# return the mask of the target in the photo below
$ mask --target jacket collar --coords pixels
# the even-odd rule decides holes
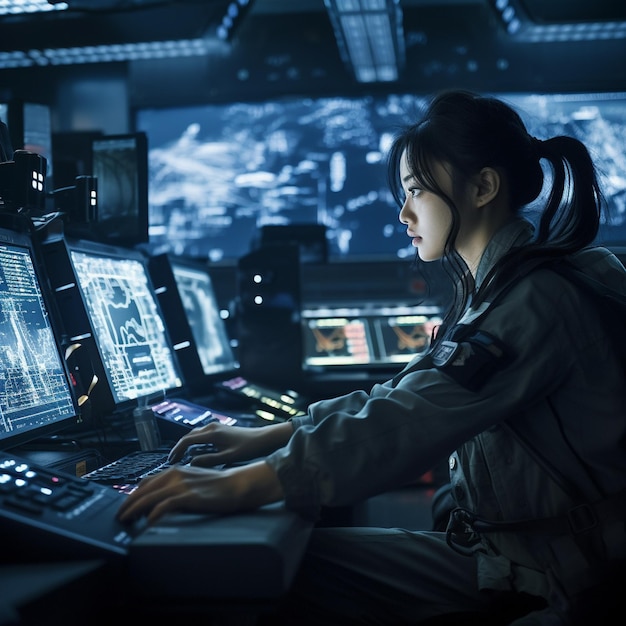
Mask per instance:
[[[485,277],[498,260],[513,248],[525,244],[531,240],[534,228],[528,220],[520,217],[515,217],[494,234],[487,246],[481,258],[476,272],[475,283],[475,290],[479,289]]]

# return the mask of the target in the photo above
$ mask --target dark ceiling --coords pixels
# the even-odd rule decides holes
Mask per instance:
[[[202,58],[166,59],[125,63],[133,101],[137,105],[158,100],[167,105],[168,98],[195,100],[263,97],[274,93],[321,93],[399,89],[425,92],[453,85],[488,90],[539,91],[626,90],[626,39],[608,33],[594,39],[592,24],[621,23],[623,33],[626,21],[626,2],[607,0],[401,0],[407,61],[396,84],[358,84],[340,55],[324,0],[252,0],[235,27],[229,43]],[[70,10],[20,16],[0,16],[0,53],[116,43],[192,39],[215,31],[229,4],[227,0],[69,0]],[[507,33],[495,4],[513,6],[526,25],[558,28],[568,24],[589,24],[574,34],[561,34],[554,40],[532,41]],[[87,68],[49,66],[0,70],[0,90],[27,80],[30,87],[44,74],[80,71],[95,74],[109,70],[92,65]]]

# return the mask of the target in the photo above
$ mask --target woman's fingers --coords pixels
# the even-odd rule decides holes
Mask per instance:
[[[167,512],[190,510],[212,512],[215,507],[219,507],[220,498],[215,500],[215,505],[210,497],[205,497],[215,491],[216,482],[226,477],[221,471],[212,471],[206,468],[180,467],[173,467],[153,476],[143,479],[135,491],[131,493],[121,506],[118,512],[118,519],[122,522],[131,522],[145,516],[149,522],[153,522]]]

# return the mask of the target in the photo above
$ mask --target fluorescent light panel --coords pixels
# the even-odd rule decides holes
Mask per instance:
[[[221,50],[225,44],[216,39],[208,38],[135,43],[92,46],[22,51],[0,52],[0,69],[54,65],[63,65],[155,59],[198,56],[204,56],[211,52]]]
[[[49,4],[47,0],[0,0],[0,15],[29,13],[46,12],[50,11],[67,10],[69,6],[64,1],[54,5]]]
[[[592,22],[567,22],[556,24],[535,24],[526,14],[518,0],[490,0],[508,34],[520,41],[533,42],[569,41],[621,39],[626,38],[626,22],[620,21]]]
[[[0,51],[0,69],[22,68],[36,66],[82,64],[89,63],[112,62],[202,56],[219,51],[223,52],[230,34],[229,29],[224,30],[226,23],[232,29],[233,24],[249,6],[251,0],[232,0],[227,9],[223,22],[214,36],[192,39],[100,45],[79,47],[37,49],[12,51]],[[68,3],[63,2],[52,5],[45,0],[0,0],[0,15],[5,14],[30,13],[68,9]]]
[[[404,37],[402,27],[402,14],[398,0],[324,0],[326,5],[344,61],[351,66],[358,82],[390,82],[398,79],[400,68],[404,63]]]
[[[227,7],[221,22],[217,29],[217,36],[224,41],[230,39],[233,31],[244,15],[250,3],[250,0],[232,0]]]

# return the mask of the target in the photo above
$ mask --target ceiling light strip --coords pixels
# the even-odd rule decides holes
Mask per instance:
[[[175,40],[165,41],[78,47],[6,52],[0,51],[0,69],[54,65],[63,65],[140,60],[202,56],[222,49],[225,44],[215,39],[202,38],[189,40]]]
[[[46,0],[0,0],[0,15],[14,15],[28,13],[34,13],[54,11],[68,10],[68,3],[62,2],[53,5]]]

